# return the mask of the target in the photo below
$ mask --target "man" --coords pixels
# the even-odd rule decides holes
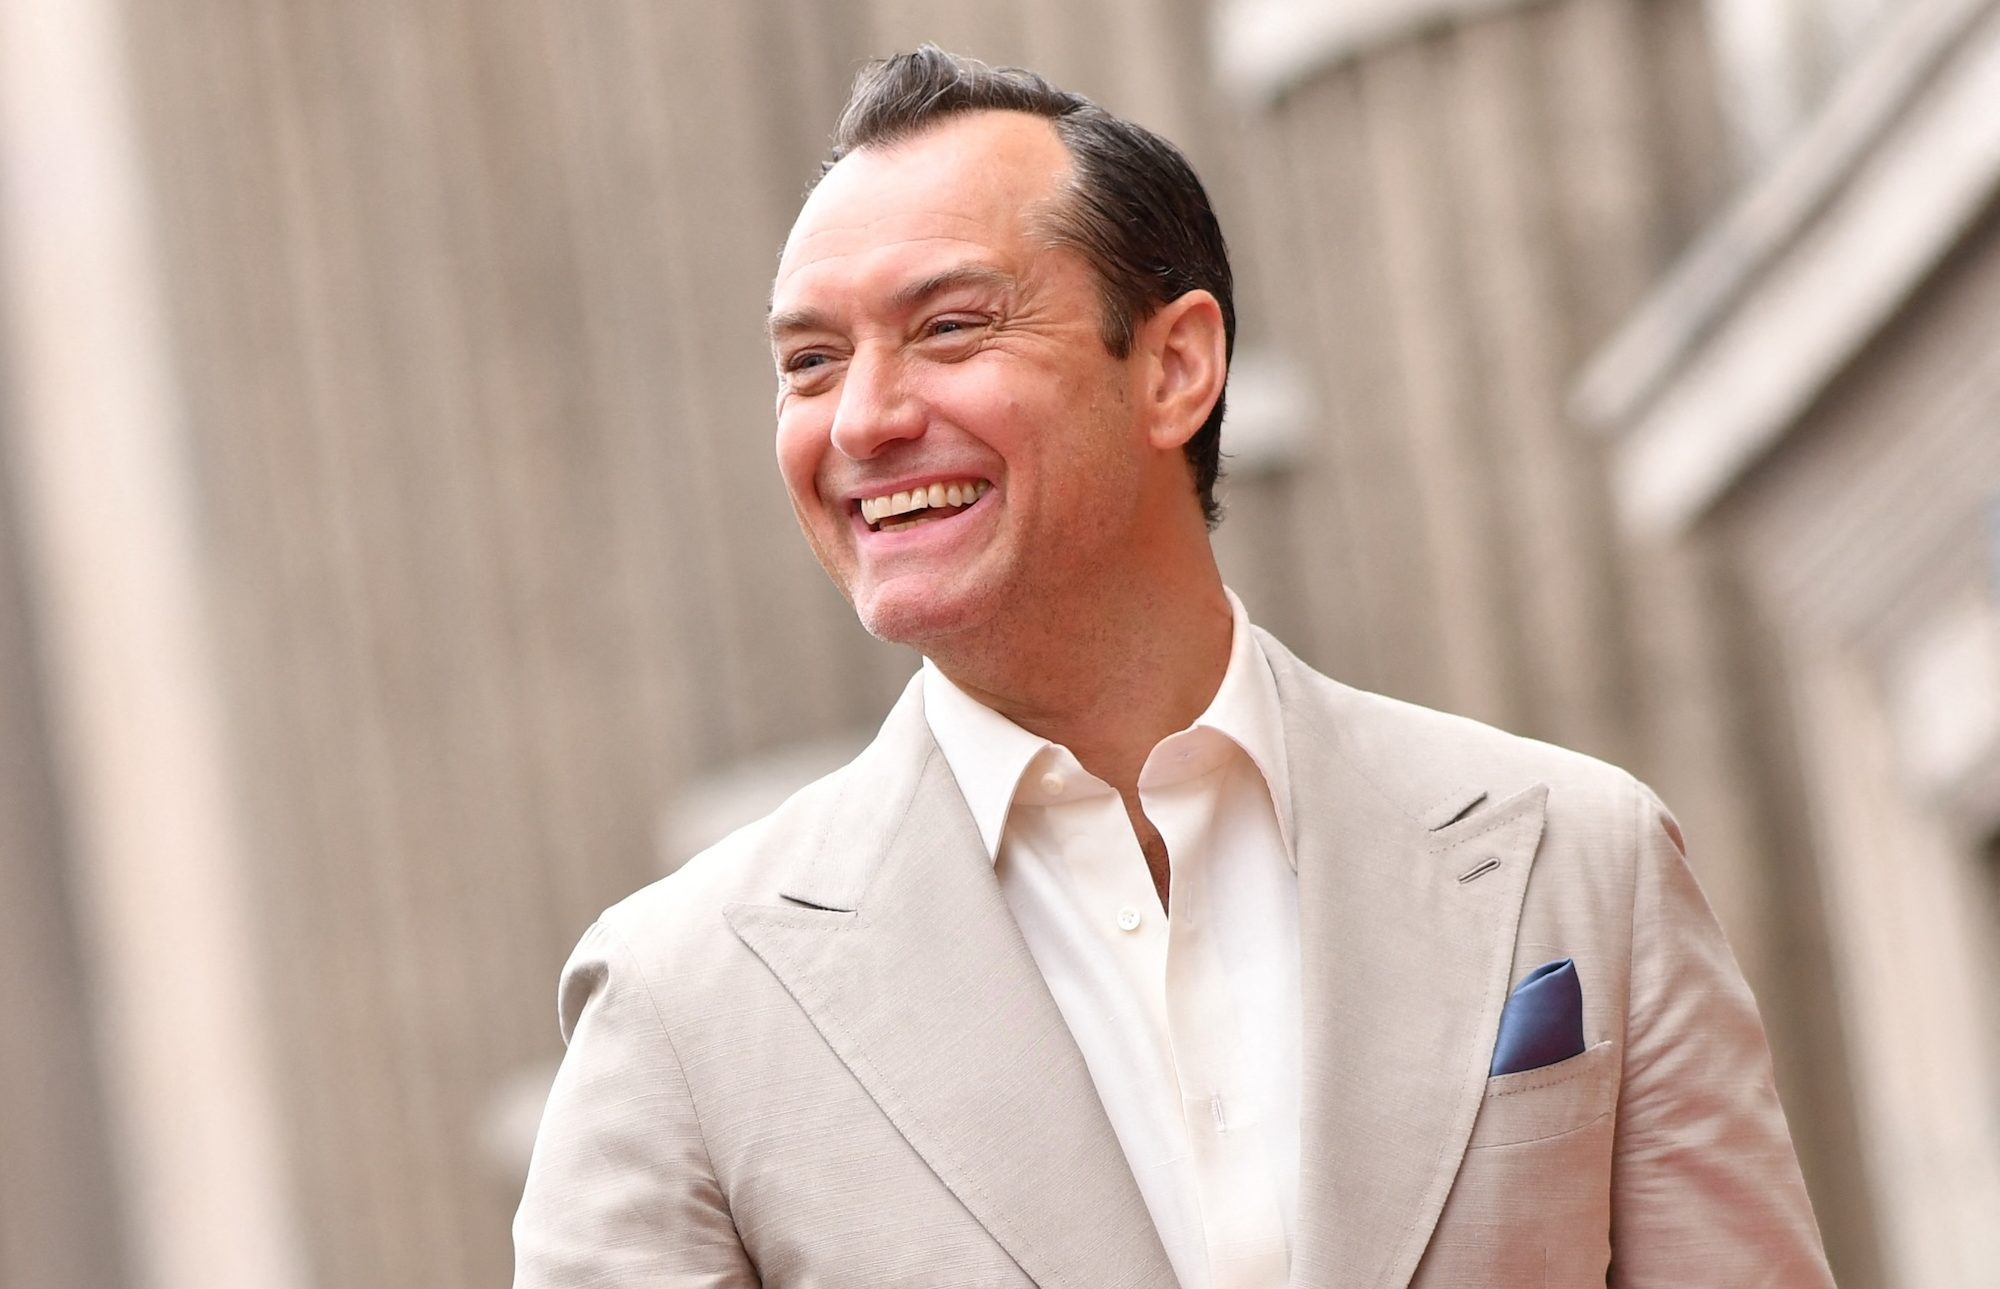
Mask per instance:
[[[1682,859],[1678,830],[1649,792],[1619,771],[1576,755],[1335,685],[1250,626],[1220,581],[1208,542],[1233,314],[1223,240],[1198,181],[1170,144],[1026,73],[991,70],[926,47],[864,73],[782,257],[771,298],[780,467],[807,540],[871,633],[917,646],[928,660],[861,758],[604,915],[566,967],[560,1009],[569,1052],[551,1096],[517,1225],[517,1288],[674,1285],[1463,1286],[1827,1286],[1828,1279],[1749,994]]]

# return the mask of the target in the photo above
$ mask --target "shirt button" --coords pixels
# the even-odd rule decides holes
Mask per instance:
[[[1121,909],[1117,915],[1117,924],[1120,929],[1127,932],[1135,931],[1141,924],[1142,916],[1138,909],[1128,906]]]
[[[1053,796],[1061,795],[1065,787],[1065,781],[1059,773],[1049,772],[1043,775],[1040,780],[1040,787],[1046,793]]]

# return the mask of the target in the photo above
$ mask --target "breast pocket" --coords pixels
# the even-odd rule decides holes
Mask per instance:
[[[1619,1069],[1618,1044],[1606,1039],[1575,1056],[1550,1066],[1490,1078],[1468,1145],[1473,1150],[1533,1142],[1573,1132],[1611,1114],[1615,1106]]]

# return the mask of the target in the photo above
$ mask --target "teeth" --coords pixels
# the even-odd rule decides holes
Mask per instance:
[[[987,481],[968,479],[944,483],[938,483],[861,500],[859,509],[864,521],[885,528],[908,526],[881,523],[890,517],[921,509],[970,505],[989,490],[991,485]]]

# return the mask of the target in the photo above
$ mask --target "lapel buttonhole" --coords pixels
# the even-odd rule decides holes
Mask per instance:
[[[1456,880],[1461,884],[1466,884],[1476,880],[1497,869],[1501,865],[1501,861],[1496,857],[1489,856],[1464,873],[1460,874]]]

